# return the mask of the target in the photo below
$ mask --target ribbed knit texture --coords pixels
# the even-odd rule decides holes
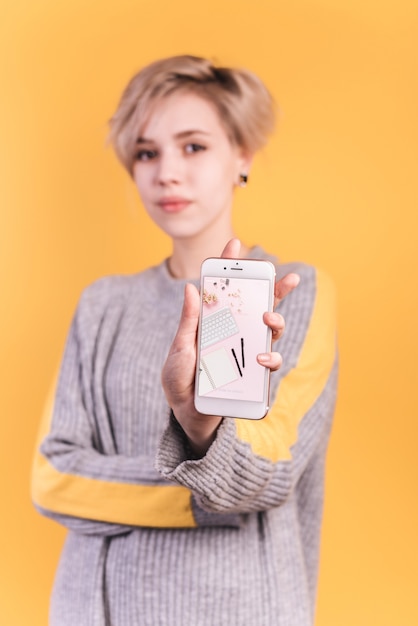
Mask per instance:
[[[36,502],[39,511],[70,528],[54,585],[50,622],[51,626],[308,626],[313,625],[323,492],[324,461],[335,399],[336,365],[326,384],[298,426],[298,439],[292,447],[292,460],[274,462],[253,453],[250,443],[239,440],[234,419],[225,419],[204,459],[190,460],[184,434],[170,414],[160,383],[161,369],[178,324],[186,281],[171,279],[164,263],[135,276],[104,278],[84,290],[68,338],[58,386],[52,423],[40,451],[55,470],[74,477],[87,477],[107,482],[167,487],[177,483],[189,489],[195,528],[170,528],[170,511],[165,512],[159,528],[141,527],[71,515],[71,504],[46,509]],[[300,265],[277,266],[279,276],[293,270],[301,274],[301,285],[279,305],[286,320],[286,330],[279,347],[285,361],[281,370],[272,375],[272,400],[280,390],[280,382],[297,364],[311,318],[316,292],[315,269]],[[253,248],[252,257],[270,258],[259,248]],[[122,507],[139,507],[141,502],[125,502]],[[94,491],[88,497],[94,502]]]

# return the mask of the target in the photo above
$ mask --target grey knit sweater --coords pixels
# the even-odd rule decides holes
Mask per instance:
[[[277,267],[278,276],[297,270],[302,283],[278,306],[286,321],[286,331],[278,346],[284,360],[283,368],[272,375],[272,407],[267,417],[260,421],[225,418],[209,451],[201,460],[189,459],[184,433],[171,415],[161,387],[160,372],[179,321],[185,281],[171,278],[164,263],[139,274],[102,278],[84,291],[76,311],[67,342],[51,414],[46,416],[43,441],[35,460],[31,493],[38,510],[69,528],[54,586],[50,617],[50,626],[304,626],[313,625],[323,491],[324,462],[334,406],[336,383],[335,312],[333,288],[326,276],[312,267],[298,264]],[[260,248],[253,248],[252,257],[269,258]]]

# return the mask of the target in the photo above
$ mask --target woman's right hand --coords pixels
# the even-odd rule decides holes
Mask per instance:
[[[200,305],[200,300],[198,291],[193,284],[186,284],[183,308],[178,329],[162,371],[162,384],[169,405],[188,438],[191,447],[195,455],[203,456],[216,437],[216,432],[223,418],[219,416],[201,414],[196,409],[194,403],[194,392],[197,350],[196,342]],[[275,288],[275,305],[296,287],[299,282],[299,277],[294,274],[289,274],[277,282]],[[284,330],[284,318],[277,312],[265,312],[264,321],[272,330],[273,341],[279,339]],[[280,368],[282,361],[279,352],[271,352],[258,355],[258,362],[273,371]],[[222,254],[222,258],[240,258],[240,241],[232,238],[225,247]]]

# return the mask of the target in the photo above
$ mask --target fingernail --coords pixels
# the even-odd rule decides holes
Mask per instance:
[[[270,355],[268,354],[259,354],[258,356],[258,360],[263,363],[268,362],[270,359]]]

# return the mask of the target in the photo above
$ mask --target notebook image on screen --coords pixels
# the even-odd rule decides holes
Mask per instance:
[[[199,394],[203,395],[238,379],[236,368],[231,359],[226,349],[222,347],[201,357],[200,364],[199,387]]]

